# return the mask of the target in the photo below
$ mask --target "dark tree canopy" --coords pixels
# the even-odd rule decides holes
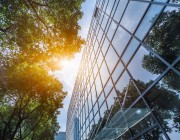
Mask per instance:
[[[54,134],[59,130],[59,125],[57,122],[57,116],[60,112],[57,110],[63,107],[62,102],[67,93],[63,91],[63,86],[51,72],[59,68],[56,62],[64,58],[72,58],[76,52],[80,51],[81,47],[84,42],[78,35],[78,31],[80,28],[78,21],[82,16],[82,12],[80,11],[81,5],[84,0],[8,0],[1,0],[0,3],[0,76],[0,139],[5,140],[10,140],[17,139],[21,140],[26,139],[38,140],[42,139],[49,140],[54,139]]]
[[[145,40],[145,41],[148,45],[150,47],[161,56],[168,62],[171,64],[172,62],[180,56],[180,48],[179,50],[180,42],[180,12],[179,10],[175,11],[176,10],[172,11],[163,12],[159,19],[157,21],[155,25],[150,32]],[[161,74],[164,70],[167,67],[161,63],[159,62],[157,58],[153,57],[150,55],[145,55],[143,59],[143,64],[142,62],[143,67],[149,71],[154,74]],[[179,90],[179,85],[180,83],[177,81],[175,81],[176,77],[177,76],[172,73],[168,73],[169,76],[164,79],[164,83],[166,83],[169,87],[174,89]]]

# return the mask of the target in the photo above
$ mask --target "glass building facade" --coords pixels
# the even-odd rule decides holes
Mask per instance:
[[[67,116],[67,121],[66,136],[67,140],[126,140],[130,139],[145,140],[176,140],[180,138],[180,61],[180,0],[97,0],[88,35],[82,57]]]

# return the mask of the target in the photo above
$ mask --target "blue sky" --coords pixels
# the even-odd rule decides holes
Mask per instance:
[[[58,121],[61,127],[60,130],[61,132],[66,131],[67,112],[68,110],[69,104],[74,86],[75,81],[78,70],[79,65],[81,58],[81,56],[82,52],[75,54],[75,58],[69,61],[64,61],[63,65],[63,69],[60,71],[56,71],[55,74],[58,79],[62,82],[64,87],[63,90],[68,92],[68,94],[63,102],[64,103],[64,107],[61,109],[60,110],[61,114],[58,117]],[[90,24],[91,20],[95,5],[96,0],[86,0],[86,2],[84,2],[82,6],[83,16],[81,20],[79,20],[79,24],[81,27],[81,31],[80,29],[79,34],[82,38],[86,39]]]

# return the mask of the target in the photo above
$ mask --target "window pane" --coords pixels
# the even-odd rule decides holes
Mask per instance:
[[[120,0],[120,1],[117,8],[115,13],[114,18],[118,23],[120,19],[126,6],[128,1],[126,0]]]
[[[147,3],[140,2],[134,1],[130,1],[123,17],[121,23],[123,26],[131,32],[133,33],[138,24],[147,8],[149,4]]]
[[[121,62],[119,62],[114,71],[112,75],[113,80],[115,83],[122,72],[124,68],[124,67]]]
[[[138,47],[140,43],[135,39],[133,38],[125,51],[125,52],[122,57],[123,62],[126,64],[127,64],[134,53]]]
[[[152,24],[157,18],[157,17],[162,9],[164,7],[160,5],[151,5],[151,6],[148,11],[144,18],[135,34],[138,38],[142,40],[148,31]]]
[[[164,136],[159,128],[154,128],[154,129],[145,134],[144,137],[146,139],[155,139],[162,140],[166,140],[165,136]]]
[[[98,100],[99,106],[101,106],[105,99],[104,94],[103,92],[102,92]]]
[[[97,102],[96,102],[93,109],[94,115],[96,114],[98,110],[98,106]]]
[[[98,67],[100,67],[103,59],[103,54],[102,56],[101,50],[98,55],[97,62],[98,63]],[[87,64],[88,64],[88,63],[87,62]]]
[[[102,51],[105,56],[105,54],[109,45],[109,42],[107,38],[106,37],[102,46]]]
[[[96,53],[99,46],[97,39],[94,46],[94,50]]]
[[[88,100],[89,112],[90,112],[92,108],[91,97],[91,95],[88,96]]]
[[[130,78],[127,72],[125,70],[124,72],[118,81],[116,85],[116,89],[120,92],[123,92],[125,90],[129,83],[130,79]]]
[[[179,130],[180,126],[180,92],[179,94],[180,89],[179,84],[180,86],[180,77],[171,71],[162,79],[162,80],[158,82],[156,86],[149,91],[145,97],[146,97],[146,99],[152,107],[157,117],[161,123],[164,129],[170,138],[171,139],[178,139],[180,134]]]
[[[111,45],[110,47],[105,58],[106,61],[108,65],[108,67],[110,71],[110,73],[111,73],[117,63],[119,59],[119,58],[116,53],[112,47]]]
[[[105,113],[107,110],[106,102],[104,102],[102,106],[100,108],[100,112],[101,118],[103,118],[105,114]]]
[[[115,97],[117,97],[116,93],[117,92],[113,89],[109,95],[107,99],[108,109],[110,109],[112,105],[113,105],[115,101]]]
[[[120,56],[126,46],[131,36],[130,37],[130,33],[129,35],[125,30],[120,27],[119,26],[118,30],[117,30],[112,42],[112,43],[114,47],[118,53]]]
[[[98,37],[98,38],[99,44],[103,35],[103,33],[102,29],[100,29],[97,37]],[[95,52],[97,51],[96,49]]]
[[[94,83],[91,90],[92,95],[91,93],[92,96],[92,100],[93,106],[96,100],[96,93]]]
[[[109,16],[113,7],[113,5],[115,1],[116,0],[109,0],[108,6],[106,12]]]
[[[102,90],[102,85],[100,80],[99,73],[96,78],[95,83],[97,94],[97,98]]]
[[[115,31],[117,27],[117,24],[113,21],[112,21],[108,31],[107,35],[109,39],[110,40],[111,40]]]
[[[107,81],[109,77],[109,73],[106,65],[104,61],[101,67],[100,72],[100,73],[102,81],[103,87]]]
[[[105,2],[104,1],[103,11],[105,11],[107,5],[109,0],[104,0]]]
[[[143,83],[149,83],[151,81],[155,80],[158,76],[160,74],[165,70],[166,66],[157,58],[149,53],[145,48],[141,46],[130,63],[128,67],[128,69],[132,75],[134,79],[135,79],[139,87],[142,91],[146,89],[145,88],[143,85]]]
[[[145,129],[152,126],[156,123],[154,119],[152,118],[151,114],[148,114],[146,117],[141,120],[141,121],[131,128],[132,131],[134,135],[138,135],[140,133]],[[140,111],[139,113],[141,113]]]
[[[106,85],[104,90],[105,94],[106,98],[112,88],[113,86],[113,84],[110,78],[108,82]]]
[[[108,16],[106,15],[104,15],[104,16],[101,27],[102,27],[102,28],[104,31],[108,20]]]
[[[126,85],[128,86],[124,88],[122,92],[121,93],[118,89],[117,92],[118,95],[120,100],[121,108],[124,109],[128,108],[131,104],[133,104],[135,100],[139,97],[140,94],[138,92],[136,88],[132,82],[133,81],[129,81],[128,85]]]
[[[158,19],[152,29],[148,35],[145,40],[145,42],[147,45],[147,46],[151,48],[167,61],[170,63],[172,63],[179,55],[180,57],[180,48],[179,50],[180,42],[180,12],[179,8],[177,8],[167,7]]]

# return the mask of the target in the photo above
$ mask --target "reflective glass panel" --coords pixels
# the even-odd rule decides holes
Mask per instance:
[[[108,6],[106,10],[106,12],[109,16],[113,7],[113,5],[115,1],[116,0],[109,0]]]
[[[107,84],[106,85],[104,90],[105,94],[106,98],[112,88],[113,87],[113,83],[112,83],[111,79],[109,79]]]
[[[88,95],[88,100],[89,112],[91,111],[92,107],[91,99],[91,95]]]
[[[92,100],[93,106],[96,100],[96,92],[94,84],[93,85],[91,91],[92,95],[91,93],[92,97]]]
[[[104,11],[105,11],[107,7],[108,1],[110,0],[104,0],[103,12]]]
[[[115,83],[122,72],[124,68],[124,67],[121,62],[119,62],[114,71],[112,75],[112,78]]]
[[[105,56],[105,54],[109,45],[109,42],[107,38],[106,37],[102,46],[102,51]]]
[[[145,129],[152,126],[156,123],[154,119],[153,118],[150,113],[148,114],[139,122],[131,128],[132,131],[134,135],[138,135],[140,133]],[[141,113],[140,110],[139,113]]]
[[[125,137],[125,136],[123,136],[128,130],[142,120],[147,116],[150,114],[150,110],[147,109],[142,103],[143,102],[138,102],[133,108],[120,110],[116,113],[113,117],[105,126],[96,137],[96,139],[110,139],[108,140],[114,139],[121,138],[121,136]],[[126,136],[127,137],[128,137],[127,135]]]
[[[122,75],[116,84],[116,90],[121,93],[122,92],[125,90],[126,90],[126,88],[128,85],[130,81],[130,78],[127,72],[125,70]]]
[[[94,115],[96,114],[98,110],[98,106],[97,102],[96,102],[93,109]]]
[[[144,138],[147,139],[153,139],[166,140],[166,139],[161,130],[157,127],[158,128],[154,128],[154,129],[150,131],[145,134],[144,133]]]
[[[151,5],[141,23],[138,29],[139,30],[137,30],[135,35],[140,39],[142,40],[145,36],[148,31],[153,23],[157,18],[159,14],[163,7],[162,5]]]
[[[180,92],[180,77],[176,75],[173,71],[171,71],[160,81],[149,91],[145,97],[148,102],[152,107],[157,117],[161,123],[164,129],[170,138],[171,139],[178,139],[180,135]]]
[[[98,67],[100,67],[103,59],[103,54],[102,56],[101,50],[98,55],[97,64],[98,62]]]
[[[120,56],[126,46],[131,36],[130,37],[130,33],[129,35],[125,30],[120,27],[118,27],[118,30],[117,30],[112,42],[112,43],[114,47],[118,53]]]
[[[141,19],[147,8],[149,4],[147,3],[140,2],[136,1],[130,1],[123,17],[121,23],[123,26],[131,32],[133,33]]]
[[[96,78],[95,83],[97,94],[97,98],[102,90],[102,85],[100,80],[99,73]]]
[[[119,58],[116,53],[112,47],[111,45],[110,47],[105,58],[106,61],[108,65],[108,67],[110,71],[110,73],[111,73],[117,63],[119,59]]]
[[[86,100],[85,105],[86,117],[86,119],[89,113],[88,110],[88,102]]]
[[[89,118],[91,122],[93,118],[93,111],[91,111],[89,115]]]
[[[97,62],[95,62],[94,69],[93,68],[94,77],[96,77],[98,71],[98,67]]]
[[[112,21],[109,28],[107,35],[109,39],[110,40],[111,40],[117,27],[117,24],[113,21]]]
[[[109,16],[105,15],[104,16],[101,27],[102,27],[103,31],[105,31],[105,28],[108,21],[108,17]]]
[[[123,11],[124,11],[126,6],[128,2],[127,0],[120,0],[116,11],[114,17],[114,21],[115,19],[118,23],[123,13]]]
[[[103,35],[103,33],[102,29],[100,29],[97,37],[100,44],[101,39]],[[96,51],[95,50],[95,52],[96,52]]]
[[[107,81],[109,77],[109,73],[106,65],[105,62],[103,62],[101,68],[100,69],[100,73],[102,81],[103,87]]]
[[[180,73],[180,62],[176,64],[175,67]]]
[[[122,57],[123,62],[126,64],[127,64],[134,53],[138,47],[140,43],[135,39],[133,38],[125,51]]]
[[[94,46],[94,51],[96,52],[99,46],[97,39]]]
[[[98,100],[99,106],[101,106],[105,99],[103,91],[100,95]]]
[[[138,84],[139,87],[142,91],[145,90],[145,87],[142,85],[148,83],[156,79],[158,75],[162,73],[165,70],[166,66],[157,58],[149,53],[145,48],[141,46],[133,58],[128,67],[128,69]]]
[[[178,0],[170,0],[169,4],[170,3],[177,4],[180,4],[180,1]],[[166,1],[167,1],[168,0],[166,0]]]
[[[180,10],[179,8],[167,7],[166,8],[157,20],[156,23],[151,30],[147,36],[145,40],[145,42],[147,45],[147,46],[151,48],[168,62],[171,63],[179,56],[180,56],[180,48],[179,50],[180,42]]]
[[[134,103],[134,102],[139,96],[140,95],[137,90],[132,81],[129,81],[129,82],[126,88],[125,87],[121,93],[118,89],[117,92],[118,95],[120,100],[121,108],[124,109],[128,108],[130,105]]]
[[[105,113],[107,110],[106,102],[104,102],[102,106],[100,108],[100,114],[102,118],[104,117]]]
[[[107,98],[108,109],[110,109],[114,103],[115,101],[115,97],[117,97],[115,89],[113,89],[110,93],[108,97]]]

